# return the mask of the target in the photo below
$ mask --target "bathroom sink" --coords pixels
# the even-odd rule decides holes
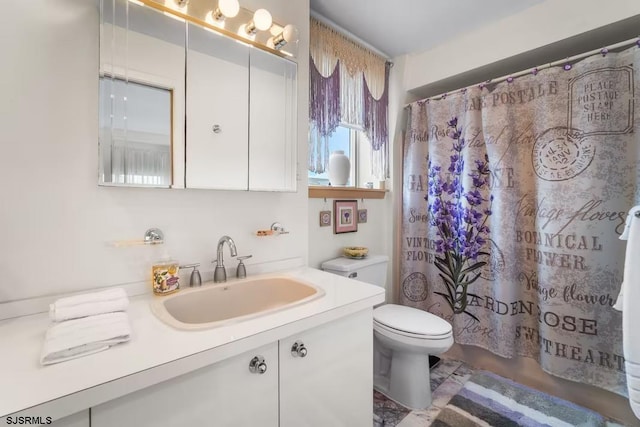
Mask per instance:
[[[176,294],[158,299],[151,303],[152,311],[163,321],[179,329],[202,329],[225,325],[230,323],[268,314],[294,306],[309,302],[324,295],[324,291],[312,285],[287,277],[269,277],[250,279],[212,285],[193,290],[182,291]]]

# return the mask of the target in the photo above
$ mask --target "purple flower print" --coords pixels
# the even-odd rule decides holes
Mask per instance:
[[[434,292],[446,299],[455,314],[465,313],[477,320],[476,316],[466,311],[468,296],[473,294],[468,293],[468,286],[475,282],[480,276],[477,270],[487,263],[483,261],[477,261],[479,255],[490,255],[482,250],[487,243],[490,230],[486,223],[488,218],[492,213],[491,207],[494,196],[485,197],[488,191],[490,170],[487,156],[482,160],[473,161],[475,168],[465,173],[465,163],[463,153],[465,141],[462,135],[462,129],[458,127],[458,120],[456,116],[448,122],[447,134],[453,141],[447,180],[442,175],[442,167],[428,162],[428,190],[426,196],[430,225],[436,228],[438,237],[435,243],[436,253],[435,264],[444,283],[446,292]],[[470,181],[468,188],[463,184]],[[466,176],[472,179],[465,181]]]
[[[349,213],[348,211],[343,213],[344,220],[343,221],[344,224],[349,224],[351,223],[350,218],[350,211]]]

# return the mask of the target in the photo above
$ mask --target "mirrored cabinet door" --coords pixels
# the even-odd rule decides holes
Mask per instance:
[[[187,137],[186,152],[186,187],[193,188],[248,190],[248,180],[249,74],[249,47],[213,32],[189,23],[188,31],[187,68],[186,133]]]
[[[296,136],[297,130],[296,87],[296,64],[286,59],[253,48],[251,52],[250,69],[249,147],[249,189],[257,191],[296,191]]]
[[[155,10],[122,0],[102,2],[100,29],[100,67],[99,90],[100,107],[99,130],[99,181],[100,185],[169,187],[182,184],[182,173],[184,138],[185,23],[171,18]]]

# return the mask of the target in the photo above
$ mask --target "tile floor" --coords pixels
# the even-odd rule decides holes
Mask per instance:
[[[412,411],[394,402],[378,392],[374,390],[374,414],[384,421],[382,423],[374,421],[374,427],[420,427],[429,426],[441,410],[462,387],[474,371],[467,365],[458,361],[442,359],[436,366],[431,369],[432,405],[428,409]]]

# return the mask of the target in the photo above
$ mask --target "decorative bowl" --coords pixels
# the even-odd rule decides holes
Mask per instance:
[[[346,247],[343,249],[343,253],[346,257],[353,258],[363,258],[367,256],[368,254],[368,248],[364,247]]]

